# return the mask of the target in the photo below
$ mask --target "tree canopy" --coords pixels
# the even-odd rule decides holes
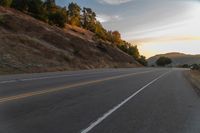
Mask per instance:
[[[168,65],[172,63],[172,60],[170,58],[166,57],[160,57],[156,62],[157,65],[160,66],[164,66]]]
[[[1,0],[0,2],[0,6],[1,5],[5,7],[10,7],[12,3],[12,0]]]

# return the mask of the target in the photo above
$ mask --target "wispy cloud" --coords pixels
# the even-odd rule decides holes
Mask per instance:
[[[154,43],[163,43],[170,42],[185,41],[200,41],[200,36],[173,36],[171,37],[160,37],[144,38],[136,39],[129,42],[134,43],[141,44]]]
[[[118,5],[132,1],[133,0],[98,0],[99,3],[104,3],[112,5]]]
[[[101,15],[97,15],[97,20],[101,22],[102,23],[113,21],[120,20],[121,18],[121,17],[117,15],[111,16],[103,14],[99,14]]]

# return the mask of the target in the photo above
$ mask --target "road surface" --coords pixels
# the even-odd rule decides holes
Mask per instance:
[[[200,133],[200,99],[198,95],[184,76],[185,69],[159,68],[132,68],[128,69],[110,69],[94,70],[70,72],[62,72],[39,74],[29,74],[6,76],[0,76],[0,133]]]

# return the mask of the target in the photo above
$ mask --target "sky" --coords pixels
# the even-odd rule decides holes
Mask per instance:
[[[109,30],[117,30],[121,32],[122,38],[131,43],[138,46],[141,54],[146,56],[147,58],[157,54],[172,52],[180,52],[188,54],[200,54],[200,0],[56,0],[57,4],[64,6],[68,5],[68,3],[72,1],[78,3],[82,7],[90,7],[96,12],[98,21],[101,21],[104,27]]]

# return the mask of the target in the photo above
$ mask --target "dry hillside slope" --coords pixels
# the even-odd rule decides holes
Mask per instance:
[[[51,26],[13,9],[7,9],[0,6],[0,73],[19,73],[36,72],[57,71],[66,70],[89,69],[98,68],[121,67],[130,67],[139,66],[139,64],[130,56],[126,54],[117,48],[108,44],[96,42],[92,40],[94,34],[88,31],[79,28],[75,28],[71,26],[67,25],[65,29],[63,30],[54,26]]]
[[[200,55],[189,55],[181,53],[179,53],[173,52],[175,53],[170,53],[158,55],[152,57],[148,59],[148,64],[151,65],[155,65],[156,60],[160,57],[162,56],[171,58],[172,60],[172,65],[175,66],[187,64],[191,65],[192,64],[196,64],[194,63],[200,64]]]

